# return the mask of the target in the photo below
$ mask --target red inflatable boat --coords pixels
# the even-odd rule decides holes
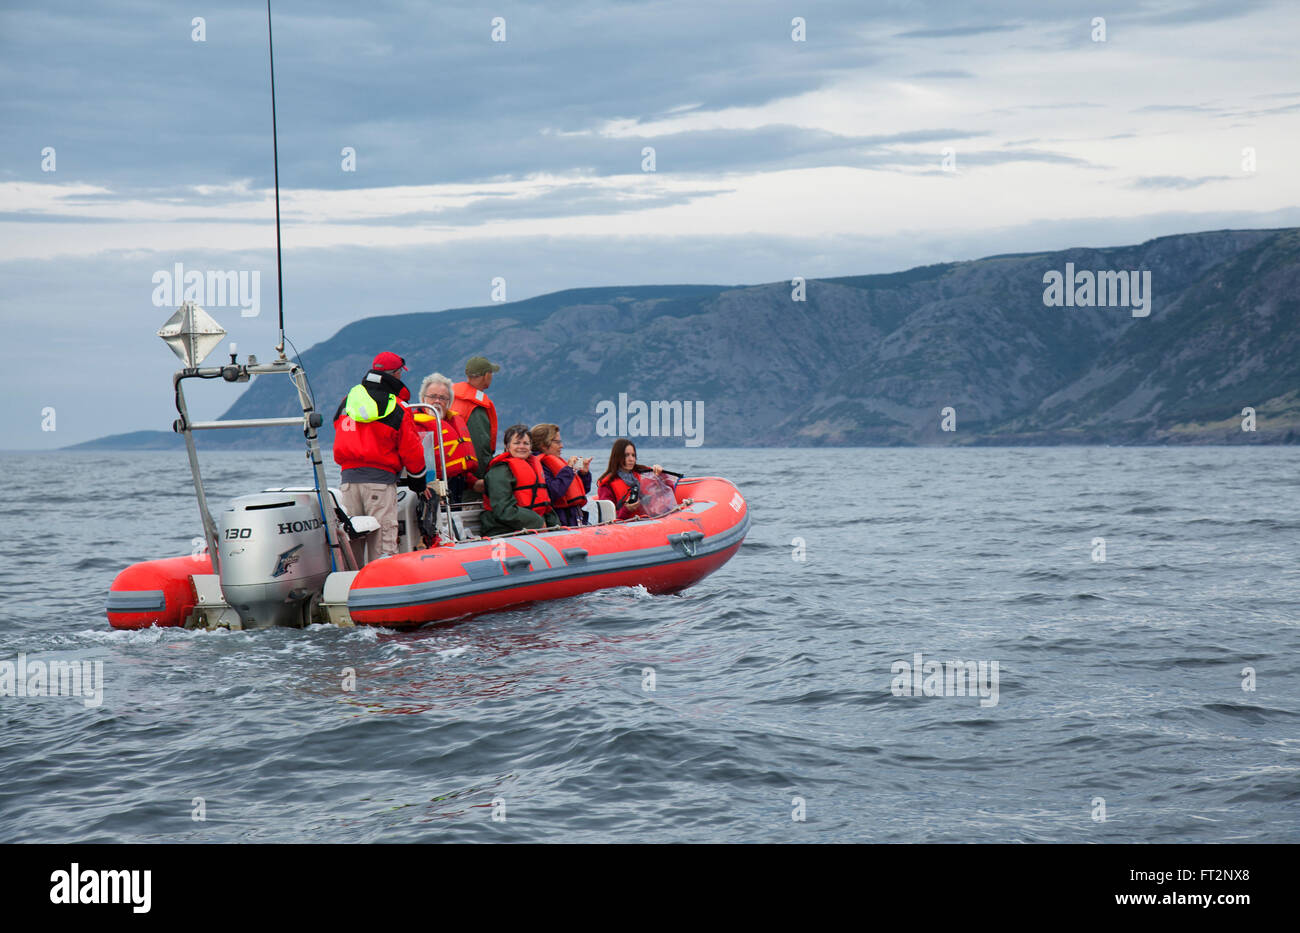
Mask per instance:
[[[676,489],[679,508],[667,516],[462,542],[372,562],[357,574],[348,591],[347,606],[354,623],[404,627],[540,600],[567,597],[607,587],[643,585],[650,593],[670,593],[691,586],[729,560],[739,548],[748,530],[747,504],[734,486],[722,478],[680,480]]]
[[[293,551],[301,556],[281,572],[279,609],[251,614],[229,583],[224,589],[207,553],[143,562],[124,569],[113,582],[106,606],[111,626],[125,629],[164,626],[241,628],[319,622],[406,628],[537,601],[568,597],[608,587],[642,585],[651,593],[669,593],[688,588],[727,562],[741,546],[749,526],[747,504],[737,489],[724,478],[681,479],[675,489],[678,507],[665,516],[461,541],[409,552],[367,564],[358,571],[330,571],[324,546],[317,548],[316,561],[289,541],[277,543],[264,563],[288,564]],[[251,508],[273,520],[266,533],[278,532],[278,526],[312,525],[311,519],[282,522],[280,512],[302,504],[310,509],[314,492],[269,492],[243,498]],[[223,523],[222,546],[228,567],[259,537],[260,528],[241,538],[247,518]],[[290,546],[272,555],[281,544]]]
[[[609,587],[642,585],[653,594],[688,588],[724,564],[740,548],[750,524],[745,500],[731,483],[722,478],[684,478],[654,507],[665,514],[614,522],[613,502],[590,501],[585,507],[592,524],[483,538],[478,535],[479,504],[450,504],[439,480],[429,532],[445,544],[424,548],[418,497],[405,488],[398,488],[398,554],[361,566],[355,546],[379,524],[374,518],[345,514],[339,493],[327,485],[316,431],[322,423],[301,366],[281,355],[273,363],[235,362],[217,367],[195,366],[198,340],[220,328],[199,308],[188,301],[160,332],[188,365],[172,377],[179,416],[173,428],[185,438],[206,545],[192,556],[141,562],[119,572],[107,597],[106,614],[113,628],[130,629],[160,626],[242,629],[327,623],[405,628],[536,601],[562,598]],[[205,495],[193,433],[198,430],[290,425],[303,429],[314,485],[276,488],[234,498],[220,513],[213,514]],[[190,379],[221,379],[234,384],[269,375],[288,375],[297,390],[302,416],[200,422],[189,419],[183,384]],[[446,475],[441,446],[428,461],[430,475]]]

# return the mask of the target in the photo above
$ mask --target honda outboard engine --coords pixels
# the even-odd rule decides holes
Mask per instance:
[[[238,612],[243,627],[300,626],[310,621],[311,600],[321,593],[331,568],[328,542],[315,492],[274,492],[249,495],[233,499],[220,520],[220,584],[226,602]]]

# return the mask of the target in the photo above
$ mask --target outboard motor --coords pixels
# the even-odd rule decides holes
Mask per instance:
[[[310,620],[311,601],[321,593],[331,568],[328,540],[315,493],[272,492],[235,497],[221,516],[219,533],[221,589],[227,603],[238,612],[244,629],[278,626],[300,627]]]

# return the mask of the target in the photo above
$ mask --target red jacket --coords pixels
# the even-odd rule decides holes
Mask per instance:
[[[425,470],[424,450],[410,411],[397,398],[404,387],[399,380],[389,374],[372,372],[341,402],[335,417],[334,459],[342,469],[373,468],[390,472],[396,477],[404,467],[410,475],[412,488],[417,492],[423,491]],[[349,400],[362,400],[359,391],[363,391],[373,401],[372,412],[362,413],[357,406],[349,413]]]
[[[630,490],[629,485],[616,475],[609,477],[602,477],[598,485],[597,498],[614,502],[616,506],[616,521],[635,517],[640,514],[640,508],[628,508],[624,503]]]

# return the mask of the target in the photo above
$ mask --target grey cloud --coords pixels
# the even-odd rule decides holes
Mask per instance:
[[[55,214],[39,211],[0,211],[0,222],[39,223],[66,223],[83,224],[116,223],[121,221],[117,218],[106,218],[87,215]]]
[[[1125,13],[1125,18],[1137,23],[1179,26],[1203,22],[1210,22],[1243,16],[1251,12],[1274,5],[1272,0],[1199,0],[1199,2],[1185,2],[1173,5],[1158,3],[1147,3],[1137,9]]]
[[[996,165],[1028,162],[1073,165],[1083,168],[1094,169],[1106,168],[1078,157],[1048,151],[1027,149],[991,150],[965,152],[959,149],[956,152],[956,165],[958,171],[970,166],[986,167]],[[942,169],[936,166],[937,159],[932,159],[925,164],[923,174],[942,174]],[[909,163],[901,160],[890,164],[916,166],[916,156],[911,156]]]
[[[1143,112],[1217,112],[1220,108],[1199,104],[1195,105],[1179,104],[1160,104],[1158,105],[1149,105],[1134,109],[1130,112],[1138,113]]]
[[[1131,183],[1128,187],[1136,189],[1155,189],[1188,190],[1214,182],[1235,180],[1230,176],[1221,175],[1193,177],[1164,175],[1166,176],[1142,176]]]
[[[508,17],[508,42],[490,42],[489,14],[480,10],[323,4],[307,12],[279,10],[276,16],[276,56],[282,180],[296,186],[350,187],[525,175],[551,158],[543,129],[591,130],[608,120],[757,105],[819,88],[843,69],[869,67],[880,58],[857,37],[872,20],[870,11],[849,11],[815,0],[804,11],[820,29],[816,43],[791,43],[788,24],[753,18],[744,4],[665,4],[652,14],[619,5],[575,4],[516,9]],[[15,63],[0,110],[7,131],[0,143],[0,162],[26,168],[29,177],[39,177],[39,149],[46,144],[58,148],[60,172],[80,179],[144,184],[164,170],[177,182],[216,182],[251,176],[257,188],[270,186],[270,122],[263,12],[214,0],[206,5],[207,42],[190,42],[188,16],[178,18],[171,4],[143,2],[90,15],[68,8],[12,10],[5,14],[4,60]],[[339,153],[344,145],[357,149],[358,172],[343,173]],[[570,148],[566,168],[585,165]],[[57,47],[42,41],[41,35],[59,35]]]
[[[897,146],[970,139],[987,135],[987,131],[941,128],[859,136],[845,135],[788,125],[772,124],[753,129],[701,130],[658,136],[649,135],[618,138],[563,137],[545,154],[540,153],[533,171],[559,170],[577,163],[600,176],[639,173],[644,145],[654,147],[658,174],[708,175],[720,172],[763,169],[768,170],[830,166],[888,165],[897,162]]]
[[[1061,102],[1059,103],[1033,104],[1020,105],[1011,107],[997,108],[988,112],[998,114],[1010,114],[1025,111],[1050,110],[1056,111],[1070,109],[1102,108],[1108,105],[1090,102]]]
[[[1000,32],[1012,31],[1022,28],[1017,25],[992,25],[978,26],[974,25],[959,27],[920,29],[903,32],[896,34],[896,38],[940,38],[961,37]]]
[[[612,215],[685,204],[704,198],[730,193],[734,189],[720,188],[703,189],[684,192],[659,192],[649,195],[621,194],[608,188],[587,184],[576,184],[554,189],[529,197],[495,195],[442,211],[419,211],[351,223],[390,225],[404,225],[434,222],[439,224],[472,225],[501,220],[590,215]]]
[[[1224,116],[1246,116],[1253,117],[1264,116],[1274,114],[1294,112],[1300,109],[1300,102],[1296,103],[1257,110],[1242,111],[1234,114],[1229,114]]]
[[[277,73],[282,181],[287,187],[350,188],[514,178],[541,171],[623,172],[640,157],[596,136],[562,137],[545,131],[591,131],[614,119],[651,120],[669,114],[758,105],[819,89],[848,71],[887,76],[899,49],[873,46],[861,37],[886,31],[913,39],[996,36],[1039,24],[1050,29],[1077,12],[1069,1],[1003,0],[992,23],[960,25],[968,5],[954,1],[849,5],[829,0],[801,0],[797,13],[808,19],[809,41],[790,42],[788,16],[756,16],[746,0],[724,0],[706,5],[670,0],[652,6],[574,1],[508,9],[508,42],[489,42],[489,10],[465,5],[373,4],[326,0],[276,11]],[[246,178],[260,191],[272,183],[264,9],[230,0],[204,0],[207,42],[190,42],[189,12],[181,15],[169,0],[136,0],[132,4],[89,8],[69,2],[21,0],[0,14],[0,57],[8,66],[0,108],[0,164],[15,178],[49,180],[39,172],[39,150],[47,144],[58,149],[59,177],[101,183],[119,192],[167,183],[221,183]],[[907,70],[922,78],[973,80],[975,76],[921,42],[907,44]],[[771,165],[820,164],[812,151],[786,145]],[[1191,18],[1231,14],[1226,4],[1194,3],[1177,7]],[[340,149],[356,148],[357,172],[342,172]],[[1061,108],[1096,104],[1045,103],[1028,106]],[[1132,16],[1165,9],[1145,2]],[[726,147],[700,144],[728,159]]]
[[[652,178],[705,177],[705,170],[723,165],[736,170],[755,167],[805,168],[819,166],[856,166],[911,173],[935,170],[938,153],[919,153],[899,146],[978,139],[982,134],[945,128],[874,136],[846,136],[777,125],[754,130],[702,131],[655,139],[660,169]],[[660,190],[641,195],[634,186],[626,191],[586,182],[568,182],[535,192],[476,191],[471,202],[441,210],[388,211],[381,217],[349,219],[347,224],[397,226],[433,223],[468,227],[501,219],[623,214],[688,203],[734,191],[729,187],[712,185],[686,190]],[[957,150],[961,166],[985,166],[1022,162],[1055,163],[1097,168],[1085,159],[1043,149],[1005,148],[998,150]],[[64,219],[53,215],[15,213],[10,219],[33,221]],[[266,224],[268,217],[222,218],[222,223]],[[211,219],[198,214],[177,216],[176,222],[210,223]],[[630,151],[639,156],[641,139]],[[627,159],[618,170],[628,172]]]
[[[1029,149],[976,152],[958,156],[960,162],[978,165],[991,165],[1015,162],[1032,162],[1077,165],[1081,167],[1098,168],[1102,167],[1085,159],[1052,151]]]
[[[265,198],[265,192],[254,189],[240,190],[228,185],[205,192],[198,191],[191,185],[151,185],[126,183],[116,185],[109,190],[60,195],[59,202],[66,205],[90,205],[116,203],[126,199],[139,200],[176,205],[189,204],[199,206],[220,205],[243,202],[259,201]]]

